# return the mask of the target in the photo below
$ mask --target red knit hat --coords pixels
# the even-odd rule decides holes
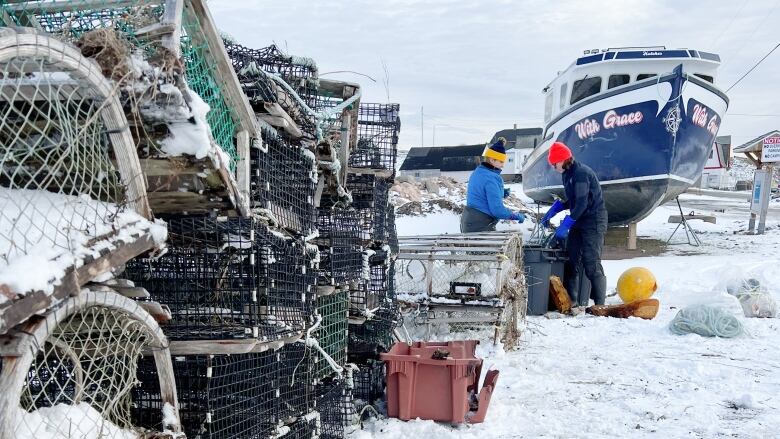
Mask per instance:
[[[560,142],[553,143],[548,152],[548,162],[552,165],[566,160],[572,157],[571,151],[564,143]]]

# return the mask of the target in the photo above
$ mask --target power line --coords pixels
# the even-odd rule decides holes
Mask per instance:
[[[742,10],[749,0],[744,0],[742,4],[735,14],[732,17],[727,26],[723,29],[715,40],[712,44],[712,47],[715,48],[717,44],[720,39],[729,29],[740,14]]]
[[[759,65],[780,46],[780,43],[779,43],[773,48],[744,74],[733,84],[726,90],[726,94],[727,93],[735,86],[740,82]]]
[[[737,113],[727,113],[731,116],[737,116],[758,117],[780,117],[780,114],[757,114]]]

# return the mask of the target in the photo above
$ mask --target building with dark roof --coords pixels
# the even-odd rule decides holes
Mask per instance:
[[[543,131],[543,128],[518,128],[515,126],[514,128],[501,130],[495,133],[490,143],[494,143],[499,137],[504,137],[507,141],[507,149],[522,148],[528,148],[532,149],[536,147],[541,143]]]
[[[399,170],[399,175],[411,176],[417,178],[423,178],[443,176],[448,176],[460,181],[466,181],[471,173],[480,163],[485,144],[472,145],[433,147],[415,147],[410,149]]]

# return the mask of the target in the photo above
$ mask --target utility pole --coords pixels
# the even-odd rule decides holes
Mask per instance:
[[[425,107],[421,106],[421,147],[424,147],[424,108]]]

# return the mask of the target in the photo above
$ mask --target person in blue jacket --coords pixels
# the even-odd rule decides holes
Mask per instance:
[[[494,231],[499,220],[513,220],[522,223],[525,218],[522,213],[509,211],[504,205],[502,200],[509,195],[509,189],[504,187],[500,174],[503,168],[507,158],[505,147],[506,140],[501,136],[495,143],[485,149],[483,156],[484,161],[473,171],[468,181],[466,206],[461,216],[460,228],[463,233]]]
[[[554,142],[548,153],[548,161],[562,177],[566,201],[556,200],[542,219],[542,224],[548,228],[550,219],[567,208],[570,212],[563,220],[555,233],[555,238],[566,243],[568,258],[564,271],[565,287],[576,303],[579,290],[579,280],[582,269],[591,283],[591,295],[596,305],[603,305],[606,297],[606,279],[601,262],[601,253],[607,226],[607,215],[598,178],[592,169],[586,165],[575,161],[569,148],[561,142]]]

